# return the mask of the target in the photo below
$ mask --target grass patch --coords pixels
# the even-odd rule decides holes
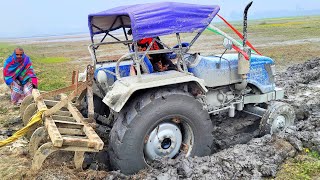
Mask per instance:
[[[37,61],[45,64],[48,63],[48,64],[55,63],[62,63],[70,61],[70,58],[60,57],[47,57],[43,58],[38,58],[34,61]]]
[[[299,155],[293,159],[290,159],[286,161],[286,163],[281,166],[281,170],[279,171],[277,175],[277,179],[307,179],[305,180],[317,179],[320,175],[320,157],[318,152],[314,151],[310,151],[310,152],[300,155]]]
[[[320,44],[314,44],[305,43],[301,44],[288,44],[273,46],[269,46],[259,47],[260,52],[264,55],[268,56],[275,60],[276,66],[277,64],[277,69],[281,69],[287,67],[289,63],[290,64],[295,64],[305,62],[306,60],[313,59],[317,57],[320,57],[320,53],[319,48],[320,48]]]
[[[13,45],[6,43],[0,43],[0,67],[2,67],[4,62],[7,58],[7,57],[13,53],[14,47]]]
[[[316,57],[320,57],[320,45],[318,41],[312,41],[304,43],[295,43],[295,40],[302,40],[311,38],[315,39],[319,38],[320,20],[320,16],[307,16],[303,17],[297,17],[273,18],[257,20],[253,20],[249,19],[248,24],[248,39],[263,55],[268,56],[274,59],[280,71],[290,64],[299,63]],[[81,42],[55,42],[24,44],[20,45],[31,58],[36,73],[39,79],[39,89],[47,91],[68,86],[71,82],[72,70],[78,70],[83,71],[85,66],[90,62],[90,55],[87,50],[87,46],[90,42],[85,41]],[[214,51],[214,53],[222,53],[224,49],[222,46],[223,38],[207,30],[203,34],[196,42],[193,47],[197,52],[204,53]],[[0,62],[2,67],[3,60],[11,54],[15,46],[8,43],[0,43]],[[111,46],[107,51],[98,51],[98,55],[105,56],[114,56],[120,53],[118,48]],[[218,23],[214,22],[215,25],[239,41],[239,38],[222,22]],[[242,33],[242,21],[230,22]],[[173,34],[170,39],[169,45],[176,45],[175,37]],[[186,35],[186,39],[192,41],[194,33],[192,36]],[[275,42],[276,44],[271,44]]]
[[[305,150],[308,151],[308,155],[310,155],[310,156],[319,160],[320,160],[320,154],[316,151],[311,151],[308,149]]]
[[[291,40],[307,38],[319,38],[320,20],[320,16],[307,16],[303,17],[278,18],[267,19],[253,20],[248,19],[248,28],[247,28],[249,40],[256,39],[261,39],[261,41],[257,41],[260,43],[264,40],[274,41]],[[213,24],[228,34],[237,39],[239,39],[232,30],[223,23],[217,23]],[[242,21],[237,21],[233,22],[230,22],[234,27],[242,33],[243,29]],[[214,34],[208,31],[203,32],[207,35],[207,33]]]
[[[47,64],[35,62],[34,64],[34,68],[36,72],[37,76],[39,80],[39,89],[41,90],[48,91],[61,88],[68,86],[68,84],[71,84],[72,71],[76,68],[71,65],[73,64],[65,63],[52,63]]]
[[[34,69],[39,80],[39,89],[41,90],[48,91],[61,88],[66,87],[68,83],[71,79],[72,71],[77,68],[67,63],[71,61],[71,58],[61,57],[47,57],[36,53],[42,50],[38,47],[32,46],[24,46],[23,48],[28,56],[30,56]],[[4,61],[13,51],[16,46],[8,44],[2,43],[0,45],[0,61],[2,67],[4,62]],[[2,111],[0,109],[0,114]]]
[[[0,105],[0,114],[6,114],[8,112],[8,108],[4,107],[1,107]]]

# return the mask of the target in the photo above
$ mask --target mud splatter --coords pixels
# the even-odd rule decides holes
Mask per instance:
[[[320,93],[320,57],[301,64],[291,66],[284,72],[277,75],[277,86],[284,88],[286,91],[286,98],[284,101],[289,103],[294,106],[297,117],[296,124],[280,134],[271,136],[269,135],[259,138],[254,138],[255,133],[248,131],[257,125],[257,121],[253,116],[243,117],[238,117],[232,120],[221,122],[217,125],[215,135],[219,138],[215,141],[219,147],[215,150],[224,149],[210,156],[190,158],[180,158],[172,160],[165,160],[154,162],[150,168],[141,171],[138,175],[124,177],[129,178],[138,178],[143,174],[146,179],[218,179],[260,179],[264,177],[275,177],[280,166],[286,158],[295,156],[297,152],[302,151],[305,147],[320,152]],[[234,135],[237,131],[241,135]],[[245,143],[241,144],[234,145],[237,143]],[[226,129],[223,127],[230,127]]]
[[[118,171],[106,171],[109,166],[102,166],[101,163],[107,161],[102,153],[93,155],[93,163],[87,163],[87,170],[81,172],[75,171],[71,161],[72,155],[68,156],[70,160],[67,160],[66,166],[61,167],[62,162],[58,162],[59,158],[54,157],[46,162],[40,173],[30,176],[25,173],[26,179],[30,178],[37,179],[45,178],[54,179],[64,178],[97,179],[260,179],[266,177],[275,177],[278,170],[286,158],[294,156],[305,148],[320,152],[320,63],[320,57],[301,64],[291,66],[284,72],[277,75],[277,86],[284,88],[286,92],[284,101],[290,103],[295,109],[297,119],[295,125],[289,128],[284,132],[280,134],[271,136],[269,135],[257,138],[257,134],[254,130],[258,125],[259,120],[254,116],[239,114],[234,118],[221,118],[215,120],[216,124],[214,136],[216,136],[214,154],[209,156],[189,158],[179,157],[175,159],[154,161],[149,168],[142,170],[137,175],[127,176]],[[0,97],[7,101],[9,96],[6,92],[5,94],[0,94]],[[30,161],[21,167],[30,167]],[[51,160],[56,160],[58,165],[53,165]],[[101,159],[97,162],[95,159]]]

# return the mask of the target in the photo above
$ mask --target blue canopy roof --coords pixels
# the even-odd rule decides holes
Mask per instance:
[[[137,5],[123,6],[88,15],[89,26],[91,38],[96,34],[98,34],[118,29],[122,27],[128,28],[131,27],[132,31],[133,39],[137,40],[148,37],[153,37],[177,33],[182,33],[201,32],[208,26],[220,9],[220,7],[215,5],[200,5],[172,2],[162,2],[158,3],[138,4]]]

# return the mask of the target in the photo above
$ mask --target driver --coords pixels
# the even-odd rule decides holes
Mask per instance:
[[[161,53],[157,54],[152,54],[148,55],[147,53],[147,56],[151,62],[153,67],[153,70],[157,72],[160,72],[168,70],[176,70],[176,66],[173,64],[171,60],[169,60],[166,54],[167,53]],[[143,38],[137,42],[138,47],[138,51],[146,51],[146,50],[151,43],[153,39],[154,38]],[[164,49],[163,45],[155,41],[150,49],[151,50],[157,50]],[[129,35],[133,34],[132,33],[132,31],[130,28],[127,33]],[[160,41],[160,38],[158,37],[155,38]]]
[[[168,70],[176,70],[176,68],[172,61],[167,58],[166,53],[161,53],[159,54],[150,54],[148,58],[149,58],[153,66],[154,71],[160,72]],[[146,51],[147,48],[151,43],[153,39],[154,38],[146,38],[142,39],[137,42],[139,49],[139,51]],[[151,50],[157,50],[164,49],[162,45],[159,43],[155,41],[150,49]],[[159,40],[160,40],[159,37],[155,37]]]

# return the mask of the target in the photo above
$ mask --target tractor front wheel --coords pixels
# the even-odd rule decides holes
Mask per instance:
[[[293,125],[294,123],[295,117],[295,113],[293,107],[286,103],[282,102],[275,102],[270,105],[265,113],[262,118],[260,124],[260,135],[271,134],[277,133],[284,130],[289,126]]]
[[[193,96],[188,93],[181,90],[160,89],[156,91],[148,92],[141,96],[137,97],[133,100],[117,115],[115,123],[111,131],[110,138],[110,155],[111,165],[116,169],[120,169],[122,173],[129,174],[135,173],[141,169],[145,168],[152,160],[165,157],[170,158],[174,158],[179,155],[190,156],[205,156],[211,153],[211,147],[213,140],[212,132],[213,128],[209,115],[200,102],[196,100]]]

